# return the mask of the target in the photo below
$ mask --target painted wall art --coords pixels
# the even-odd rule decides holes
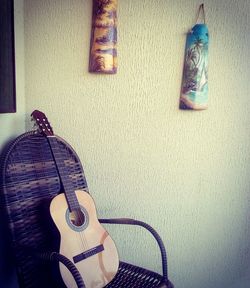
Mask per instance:
[[[205,5],[201,4],[199,9],[198,16],[195,26],[193,26],[187,36],[186,41],[184,64],[182,83],[180,101],[180,109],[202,110],[207,109],[208,105],[208,49],[209,37],[207,25],[205,23],[205,17],[204,6]],[[197,23],[200,17],[201,13],[203,14],[203,23]]]
[[[91,36],[90,55],[89,68],[89,72],[109,74],[115,74],[117,71],[117,6],[117,0],[93,0],[92,30]]]

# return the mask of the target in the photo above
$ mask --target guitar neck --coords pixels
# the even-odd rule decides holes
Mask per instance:
[[[80,210],[80,206],[78,201],[74,190],[72,187],[72,180],[70,179],[70,175],[69,170],[65,162],[64,152],[61,150],[57,139],[55,136],[47,136],[48,141],[51,148],[52,154],[54,158],[57,168],[58,172],[62,185],[64,189],[65,196],[67,201],[70,212],[77,210]]]

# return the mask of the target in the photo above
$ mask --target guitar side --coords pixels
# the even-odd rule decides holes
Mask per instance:
[[[83,278],[86,288],[102,288],[110,282],[114,277],[118,270],[119,262],[117,250],[115,245],[108,233],[99,222],[96,214],[96,210],[94,202],[91,196],[83,191],[77,190],[75,193],[83,214],[84,214],[84,222],[80,225],[74,225],[71,214],[69,211],[67,202],[64,193],[57,195],[52,201],[50,205],[50,211],[52,218],[60,233],[61,238],[60,249],[60,253],[64,255],[72,261],[78,269]],[[75,281],[71,274],[64,265],[60,265],[60,271],[65,285],[69,288],[77,288]]]

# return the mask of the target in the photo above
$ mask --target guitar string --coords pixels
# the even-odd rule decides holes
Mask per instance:
[[[82,220],[82,214],[81,207],[77,198],[75,191],[72,192],[75,193],[75,196],[77,200],[72,199],[73,203],[80,207],[76,209],[75,212],[77,219],[76,217],[76,221],[77,225],[76,225],[73,223],[71,223],[77,227],[82,225],[78,226],[80,220],[80,225],[81,224]],[[77,233],[76,238],[78,238],[78,240],[80,240],[81,247],[80,245],[80,252],[83,247],[84,252],[86,250],[87,250],[88,245],[87,240],[85,234],[82,235],[80,231],[74,231]],[[70,187],[63,187],[66,188],[68,192],[71,189],[67,189]],[[66,165],[68,164],[64,163],[65,167],[67,167]],[[66,186],[67,186],[68,183],[65,182]],[[69,173],[66,174],[69,175]],[[71,214],[73,212],[72,210]]]
[[[60,150],[59,149],[57,139],[53,132],[52,128],[51,128],[49,123],[45,123],[47,122],[46,117],[42,119],[44,120],[40,122],[39,116],[37,120],[39,126],[45,134],[46,135],[50,145],[52,154],[53,154],[56,165],[57,165],[59,176],[62,182],[63,182],[59,170],[60,162],[58,162],[58,158],[55,157],[56,151]],[[88,245],[87,240],[84,233],[82,237],[82,235],[83,234],[79,233],[80,237],[80,242],[85,250],[87,249]],[[63,164],[64,167],[66,167],[65,162],[62,160],[64,159],[60,159]],[[63,151],[59,151],[60,156],[61,155]],[[77,211],[79,217],[80,214],[78,210],[78,212]],[[55,143],[56,141],[56,145],[52,145]],[[45,133],[46,131],[50,134]],[[66,194],[65,192],[65,196],[66,198]],[[63,167],[62,170],[64,171]],[[70,174],[68,173],[67,173],[68,175]],[[54,151],[53,149],[54,146]],[[79,203],[78,204],[80,207]],[[80,210],[81,212],[81,207]]]
[[[78,232],[77,230],[77,233],[79,233],[80,239],[80,245],[83,246],[79,248],[81,249],[82,248],[85,250],[83,251],[87,250],[88,246],[87,240],[85,234],[82,235],[80,232],[80,231]],[[77,218],[78,216],[80,220],[82,220],[81,215],[80,217],[81,213],[81,212],[77,211]],[[51,138],[49,139],[54,138],[56,142],[57,141],[56,137],[49,137]],[[63,161],[65,163],[63,163],[65,168],[67,167],[65,162]],[[80,205],[79,204],[80,211],[81,211]],[[56,145],[56,148],[54,147],[55,150],[57,147]],[[62,151],[59,151],[60,155],[61,154],[60,152]],[[66,194],[65,192],[65,196],[66,198]],[[79,239],[77,236],[75,237]],[[80,203],[78,202],[77,202],[78,204]],[[59,162],[58,165],[59,167]],[[74,225],[73,222],[72,224]],[[53,154],[55,154],[54,152]],[[57,159],[56,157],[55,159]],[[67,174],[69,174],[68,172]],[[75,195],[76,197],[76,194]]]
[[[84,240],[85,244],[86,245],[84,250],[87,250],[88,248],[88,244],[87,239],[84,232],[83,231],[83,235],[82,236],[82,232],[80,231],[78,232],[83,243]],[[82,220],[82,214],[83,212],[81,210],[81,206],[79,212],[77,212],[78,214],[79,219],[80,217],[80,223]],[[84,218],[82,226],[83,224],[84,226],[85,219],[86,219],[84,215]],[[85,231],[85,228],[84,229]]]
[[[77,241],[80,242],[79,246],[79,250],[82,251],[82,248],[85,252],[87,244],[86,242],[86,238],[83,238],[81,234],[80,235],[80,231],[74,231],[77,233],[76,236],[77,239],[81,241]],[[80,215],[79,211],[78,213],[77,211],[77,217],[81,216]],[[77,224],[76,226],[78,227]],[[78,221],[77,219],[76,221]]]
[[[78,205],[79,207],[75,210],[76,212],[77,217],[76,221],[78,225],[80,223],[79,227],[83,225],[86,220],[86,216],[85,216],[84,212],[82,212],[81,206],[80,206],[79,201],[75,192],[72,193],[75,193],[76,200],[77,201],[73,200],[74,204]],[[80,237],[80,242],[82,245],[84,251],[86,251],[88,248],[88,242],[86,236],[84,232],[83,233],[80,231],[75,232],[78,233]],[[76,225],[77,227],[79,226],[77,225]],[[84,216],[82,215],[84,214]],[[85,231],[85,228],[84,229]]]
[[[79,210],[78,208],[75,210],[76,216],[77,217],[76,220],[77,225],[74,226],[79,227],[81,227],[84,223],[82,216],[81,206],[79,204],[79,202],[77,198],[76,193],[75,194],[77,201],[76,203],[73,199],[74,204],[75,204],[79,205]],[[83,247],[84,252],[86,249],[87,251],[88,245],[87,240],[85,234],[83,234],[82,236],[81,231],[75,231],[75,232],[80,235],[76,235],[77,238],[80,239],[80,243],[81,243],[82,247],[79,247],[82,248]],[[78,226],[79,222],[79,220],[81,225]],[[73,225],[75,224],[73,223],[72,223]]]
[[[85,236],[85,234],[83,238],[82,235],[78,232],[80,231],[75,231],[77,234],[74,236],[80,240],[80,252],[82,248],[85,251],[86,250],[88,245],[87,244],[87,240]],[[82,220],[80,214],[81,216],[81,208],[78,201],[76,201],[76,202],[72,199],[74,203],[78,205],[80,209],[76,209],[76,215],[77,217],[76,222],[78,222],[80,218],[80,221]],[[67,166],[67,162],[66,164],[63,160],[64,167],[65,167],[67,171],[67,175],[69,175],[68,167]],[[69,188],[70,187],[63,187],[66,188],[68,192]],[[76,199],[77,199],[76,193],[74,191],[72,192],[76,194],[75,195]],[[67,186],[68,183],[65,182],[66,185],[63,186]],[[74,225],[77,227],[78,227],[78,225]],[[66,198],[66,194],[65,192],[65,196]],[[73,223],[72,223],[73,225],[75,224]]]

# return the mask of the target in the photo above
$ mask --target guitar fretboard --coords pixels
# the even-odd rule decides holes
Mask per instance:
[[[79,211],[80,209],[79,203],[76,196],[75,192],[72,186],[72,181],[70,178],[70,174],[69,167],[68,169],[66,162],[65,164],[66,155],[64,150],[60,149],[60,147],[56,137],[54,136],[48,136],[47,138],[49,142],[53,156],[55,160],[58,172],[61,182],[62,183],[65,195],[69,208],[70,212],[77,210]]]

